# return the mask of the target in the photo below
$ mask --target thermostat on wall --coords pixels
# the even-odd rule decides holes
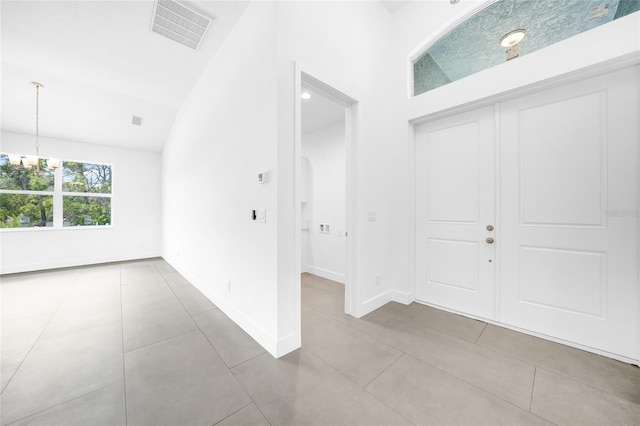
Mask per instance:
[[[268,173],[267,171],[263,171],[263,172],[258,173],[258,177],[257,182],[259,184],[263,184],[268,183]]]

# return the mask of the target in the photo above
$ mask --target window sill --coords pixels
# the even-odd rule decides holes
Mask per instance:
[[[96,225],[94,226],[79,226],[57,227],[39,227],[17,228],[0,228],[0,233],[9,232],[46,232],[51,231],[84,230],[95,230],[112,229],[115,227],[112,225]]]

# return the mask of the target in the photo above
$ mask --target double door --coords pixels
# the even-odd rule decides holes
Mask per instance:
[[[638,194],[638,70],[636,66],[423,124],[416,127],[416,300],[632,359],[639,359]]]

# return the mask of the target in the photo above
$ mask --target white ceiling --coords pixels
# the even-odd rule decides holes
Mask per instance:
[[[307,92],[311,94],[311,98],[307,100],[302,100],[301,128],[302,134],[312,133],[319,130],[345,120],[345,107],[331,100],[308,87],[303,87],[302,93]]]
[[[381,1],[388,11],[393,14],[401,8],[408,4],[411,1],[407,0],[381,0]]]
[[[42,136],[154,151],[161,150],[170,130],[177,110],[200,74],[249,3],[245,1],[191,1],[192,5],[215,19],[200,49],[195,51],[149,31],[154,1],[4,1],[0,3],[2,52],[2,112],[1,129],[30,135],[35,132],[35,91],[30,82],[39,81],[45,86],[40,93],[40,132]],[[131,126],[131,115],[143,116],[143,127]]]
[[[191,1],[187,2],[215,19],[198,52],[149,31],[154,2],[149,0],[107,1],[19,1],[0,0],[1,34],[1,130],[27,134],[35,134],[35,91],[30,82],[37,81],[45,85],[40,94],[40,134],[45,137],[155,151],[161,151],[171,129],[176,113],[195,82],[246,7],[248,1]],[[317,98],[308,103],[305,122],[308,127],[317,129],[337,120],[336,115],[343,116],[343,111],[337,112]],[[382,1],[389,11],[393,12],[404,5],[407,1]],[[131,126],[131,115],[143,116],[143,127]]]

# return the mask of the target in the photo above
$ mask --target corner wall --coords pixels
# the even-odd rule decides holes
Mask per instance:
[[[134,150],[40,137],[42,156],[79,161],[105,163],[113,165],[112,227],[105,228],[89,227],[57,228],[0,231],[1,245],[0,264],[2,273],[14,273],[160,256],[162,247],[160,210],[161,202],[160,179],[161,153]],[[33,136],[8,132],[1,132],[1,151],[11,153],[30,153],[33,149]]]
[[[196,83],[181,108],[163,152],[163,257],[273,355],[277,354],[277,302],[278,287],[276,265],[278,218],[276,198],[279,176],[276,159],[277,148],[276,35],[277,15],[275,2],[251,2]],[[251,219],[252,209],[266,208],[266,223],[259,223]],[[257,173],[269,170],[269,184],[257,184]]]

